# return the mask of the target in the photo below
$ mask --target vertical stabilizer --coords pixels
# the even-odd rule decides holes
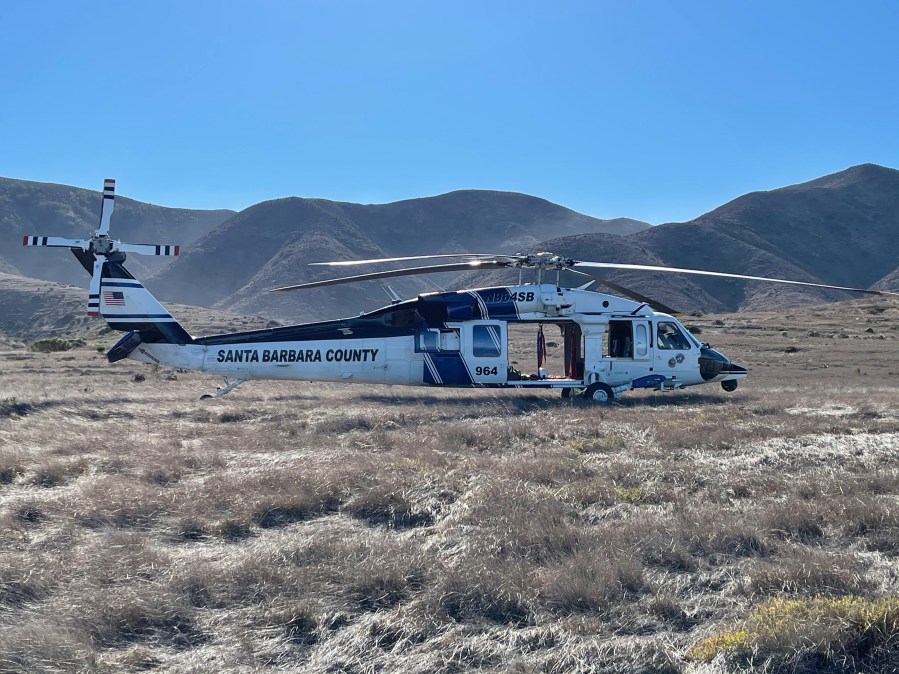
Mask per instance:
[[[168,311],[143,285],[130,274],[118,260],[107,260],[103,265],[99,295],[99,313],[112,329],[120,331],[132,331],[139,332],[144,343],[163,342],[181,344],[192,343],[192,338]],[[121,257],[123,262],[124,255],[116,256]]]

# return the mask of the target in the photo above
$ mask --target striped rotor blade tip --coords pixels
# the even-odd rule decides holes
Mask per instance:
[[[156,250],[155,255],[166,256],[175,256],[179,255],[180,251],[180,246],[174,245],[158,245],[154,247]]]
[[[103,261],[98,259],[94,261],[92,274],[89,287],[88,302],[88,313],[99,310],[100,298],[100,294],[102,279]]]

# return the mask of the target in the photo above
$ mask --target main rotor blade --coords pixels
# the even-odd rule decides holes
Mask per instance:
[[[747,280],[779,283],[863,293],[878,295],[899,296],[899,293],[816,283],[766,277],[691,269],[657,266],[614,263],[588,262],[578,261],[572,266],[576,268],[581,267],[595,268],[677,273]]]
[[[459,254],[449,254],[427,255],[386,258],[371,259],[365,260],[356,260],[321,262],[308,263],[312,266],[346,266],[405,261],[416,260],[453,258],[478,259],[493,259],[504,256],[493,254],[483,254],[461,253]]]
[[[658,301],[643,295],[637,292],[608,280],[597,276],[580,271],[572,270],[568,270],[574,273],[593,279],[596,282],[601,284],[609,288],[615,292],[625,297],[645,304],[655,311],[679,316],[680,312]]]
[[[506,267],[510,264],[500,260],[489,260],[476,260],[460,263],[433,265],[369,273],[346,277],[316,281],[273,289],[269,292],[282,292],[370,280],[400,276],[424,274],[457,271],[474,271]]]
[[[103,199],[102,197],[100,223],[96,234],[108,234],[111,216],[114,209],[115,183],[115,179],[106,179],[104,182]]]

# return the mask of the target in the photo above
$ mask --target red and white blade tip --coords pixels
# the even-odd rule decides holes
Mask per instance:
[[[104,180],[104,189],[114,189],[115,185],[115,179],[108,178]]]

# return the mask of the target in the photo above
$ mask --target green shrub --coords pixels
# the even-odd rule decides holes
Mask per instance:
[[[67,339],[55,337],[36,340],[32,345],[31,349],[39,352],[46,353],[66,351],[79,347],[85,346],[86,342],[82,339]]]
[[[754,664],[769,672],[787,671],[868,672],[895,671],[899,658],[895,646],[899,631],[899,597],[869,599],[857,596],[831,598],[819,597],[803,599],[770,599],[754,607],[743,625],[711,636],[694,645],[687,653],[688,659],[710,662],[720,653],[731,659],[744,660],[751,658]]]

